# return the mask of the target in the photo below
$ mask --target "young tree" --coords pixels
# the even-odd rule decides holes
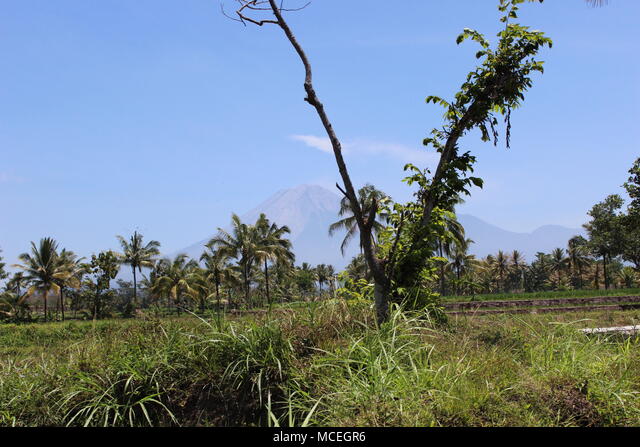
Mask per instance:
[[[109,290],[111,280],[115,279],[119,271],[120,265],[119,257],[113,251],[103,251],[97,255],[92,255],[89,267],[90,273],[94,275],[95,281],[95,290],[93,306],[93,318],[96,319],[101,317],[103,310],[103,292]]]
[[[458,39],[458,43],[470,37],[482,46],[476,57],[484,61],[478,69],[470,73],[453,103],[434,97],[428,97],[427,102],[438,102],[447,108],[446,119],[448,124],[441,130],[434,130],[432,138],[425,139],[425,144],[434,146],[441,155],[435,174],[429,179],[424,175],[417,202],[406,207],[397,207],[396,231],[388,250],[377,251],[372,229],[381,204],[374,202],[368,211],[361,206],[342,154],[342,146],[327,113],[314,88],[310,61],[282,14],[291,10],[276,0],[237,0],[240,5],[236,11],[238,21],[257,25],[274,24],[281,29],[301,60],[305,70],[304,89],[306,93],[305,101],[314,108],[329,138],[344,188],[337,186],[349,202],[358,226],[361,248],[374,281],[374,298],[378,322],[384,322],[388,316],[388,306],[394,284],[413,286],[432,254],[434,238],[433,229],[442,210],[450,209],[453,202],[472,184],[481,185],[480,179],[467,176],[475,159],[467,152],[460,154],[458,143],[460,138],[474,128],[480,128],[485,140],[490,140],[489,126],[495,141],[497,137],[495,113],[505,115],[507,122],[507,146],[509,142],[511,110],[517,107],[524,98],[523,94],[532,84],[530,74],[535,71],[542,72],[542,63],[533,59],[540,48],[552,43],[542,32],[530,30],[526,27],[510,23],[510,19],[516,18],[519,5],[526,0],[500,0],[499,7],[505,27],[498,35],[499,41],[496,49],[492,50],[487,40],[477,31],[465,29]],[[267,12],[274,15],[267,18],[252,15]],[[413,225],[404,225],[406,217],[416,220]],[[408,237],[401,233],[410,229]],[[398,249],[404,252],[396,258]],[[395,276],[397,270],[401,272],[400,278]]]

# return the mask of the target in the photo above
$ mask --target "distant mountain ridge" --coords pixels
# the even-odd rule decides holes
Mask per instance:
[[[344,268],[355,254],[359,253],[357,238],[353,240],[343,257],[340,252],[340,245],[345,233],[335,234],[332,238],[328,234],[328,226],[338,220],[339,203],[341,196],[318,185],[301,185],[296,187],[279,191],[251,210],[239,217],[244,222],[253,224],[261,213],[265,213],[269,220],[280,225],[287,225],[291,231],[290,238],[296,257],[296,264],[307,262],[313,265],[323,263],[332,265],[338,269]],[[470,252],[478,257],[494,254],[499,250],[510,252],[517,248],[529,262],[533,259],[538,251],[549,252],[557,247],[565,248],[569,239],[578,234],[584,235],[584,230],[569,228],[557,225],[545,225],[529,233],[519,233],[506,230],[470,215],[460,214],[458,218],[465,228],[467,237],[475,241],[470,248]],[[184,253],[197,260],[204,250],[204,245],[215,235],[212,234],[202,240],[172,254]],[[228,230],[229,226],[228,222],[222,222],[218,226]]]

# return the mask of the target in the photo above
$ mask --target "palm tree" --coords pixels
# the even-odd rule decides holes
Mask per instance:
[[[332,274],[329,268],[326,264],[318,264],[315,269],[316,280],[318,281],[320,292],[322,295],[323,285],[324,283],[330,281]]]
[[[505,292],[505,283],[504,278],[508,273],[510,264],[508,255],[500,250],[494,259],[493,268],[493,272],[497,275],[498,281],[498,287],[501,291]],[[499,286],[502,284],[502,287]]]
[[[518,288],[523,290],[524,286],[524,270],[526,267],[526,263],[523,255],[517,250],[513,250],[511,257],[511,267],[513,271],[518,279]]]
[[[290,229],[286,226],[278,227],[277,223],[270,223],[263,212],[254,226],[256,234],[258,239],[255,252],[256,261],[263,263],[265,279],[267,304],[271,305],[271,301],[269,289],[269,281],[268,262],[283,261],[294,263],[295,257],[291,250],[292,246],[291,242],[282,236],[290,233]]]
[[[562,274],[566,269],[569,259],[565,257],[565,251],[561,248],[557,248],[552,251],[551,256],[551,261],[550,266],[551,272],[556,274],[556,281],[555,288],[558,288],[561,280]]]
[[[212,250],[216,249],[229,258],[237,259],[240,268],[244,286],[245,303],[249,303],[250,286],[251,278],[251,268],[255,259],[256,243],[256,232],[254,228],[242,222],[236,214],[232,214],[232,231],[230,233],[218,227],[219,233],[205,245]]]
[[[58,306],[61,310],[62,321],[65,321],[64,288],[67,287],[75,289],[80,287],[82,277],[85,272],[84,266],[81,263],[84,258],[78,258],[76,254],[69,250],[63,249],[59,256],[60,269],[68,274],[64,277],[56,279],[56,283],[59,287],[59,295]]]
[[[355,235],[358,234],[358,226],[355,215],[352,213],[350,201],[347,197],[343,197],[340,204],[339,216],[346,216],[329,226],[329,235],[331,236],[337,231],[342,230],[346,230],[346,234],[341,244],[340,249],[343,256],[346,248]],[[385,200],[390,200],[387,195],[370,184],[367,184],[358,190],[358,200],[364,216],[368,216],[371,213],[372,207]],[[374,240],[378,233],[383,230],[388,218],[387,214],[378,210],[376,214],[378,220],[374,221],[372,228],[372,233]]]
[[[207,281],[213,284],[215,289],[215,295],[218,307],[220,309],[221,300],[219,290],[225,276],[229,268],[228,262],[229,256],[221,250],[214,250],[207,246],[207,250],[201,256],[199,260],[205,264],[204,275]]]
[[[8,275],[4,269],[5,268],[5,264],[6,263],[2,262],[2,256],[0,256],[0,280],[1,280],[5,279]],[[2,253],[2,251],[0,248],[0,253]]]
[[[583,236],[573,236],[568,242],[567,252],[570,266],[575,276],[576,269],[578,276],[578,285],[581,290],[583,286],[583,270],[588,267],[591,262],[590,254],[588,248],[588,242]]]
[[[173,261],[166,259],[166,270],[163,271],[163,275],[156,278],[154,286],[154,291],[167,294],[167,298],[172,297],[179,311],[183,295],[185,294],[194,297],[198,292],[191,286],[194,279],[193,273],[198,266],[197,262],[193,260],[188,260],[187,254],[180,254],[175,257]]]
[[[23,272],[17,272],[7,281],[6,288],[14,292],[19,299],[22,294],[22,290],[27,283],[27,279]]]
[[[121,263],[131,266],[133,274],[133,305],[137,306],[137,286],[136,269],[141,273],[143,267],[148,268],[153,267],[153,258],[159,255],[160,242],[153,240],[143,246],[143,235],[135,231],[128,242],[120,235],[117,236],[123,251],[123,253],[119,255],[121,259]]]
[[[440,257],[443,258],[451,258],[455,246],[459,246],[466,251],[467,240],[465,237],[465,233],[464,228],[458,220],[453,212],[444,214],[444,221],[443,234],[436,240],[436,248]],[[446,277],[445,273],[447,262],[440,262],[440,294],[444,296],[446,293],[446,289],[445,285]]]
[[[454,244],[453,249],[450,254],[450,261],[447,267],[449,271],[454,273],[457,281],[456,284],[456,294],[460,294],[460,282],[463,276],[471,272],[477,263],[475,255],[468,254],[468,248],[474,240],[466,239],[464,244]]]
[[[348,276],[355,280],[360,279],[370,279],[370,273],[365,259],[363,254],[357,254],[347,266],[346,269]]]
[[[25,272],[25,278],[30,286],[18,303],[20,303],[37,293],[41,294],[43,300],[44,314],[45,322],[48,318],[47,299],[50,290],[57,294],[60,290],[60,286],[56,282],[69,278],[70,273],[60,261],[59,255],[57,251],[58,244],[54,239],[46,237],[40,240],[38,247],[31,241],[31,253],[23,253],[18,257],[22,263],[14,265]]]

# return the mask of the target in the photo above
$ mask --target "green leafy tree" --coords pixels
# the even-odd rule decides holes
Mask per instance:
[[[628,181],[623,185],[631,200],[627,210],[627,214],[622,218],[623,234],[623,239],[622,258],[626,261],[633,263],[637,271],[640,271],[640,158],[637,158],[629,171],[629,176]]]
[[[112,251],[104,251],[96,255],[92,255],[89,267],[89,273],[93,275],[95,279],[95,291],[93,301],[93,319],[101,318],[104,306],[105,292],[110,289],[110,282],[115,279],[119,271],[120,265],[120,260],[117,254]]]
[[[593,253],[602,258],[605,287],[607,290],[610,285],[610,281],[608,267],[614,257],[619,255],[622,251],[623,230],[622,219],[620,211],[624,203],[622,199],[619,195],[610,195],[603,201],[593,206],[588,215],[592,218],[588,223],[583,225],[589,236],[589,242]]]

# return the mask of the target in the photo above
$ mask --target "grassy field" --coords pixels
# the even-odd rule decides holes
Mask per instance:
[[[445,302],[488,301],[507,300],[526,300],[550,298],[575,298],[584,297],[617,296],[636,296],[640,295],[640,288],[632,288],[628,289],[591,290],[548,291],[544,292],[518,293],[507,293],[485,294],[471,295],[449,296],[443,296],[442,299]]]
[[[435,325],[427,316],[394,312],[390,322],[377,329],[367,303],[326,302],[284,313],[203,319],[191,316],[121,320],[20,325],[0,325],[0,425],[135,425],[215,425],[450,426],[579,426],[640,425],[640,338],[633,336],[585,336],[577,328],[639,323],[640,311],[477,317],[451,317],[446,323]]]

